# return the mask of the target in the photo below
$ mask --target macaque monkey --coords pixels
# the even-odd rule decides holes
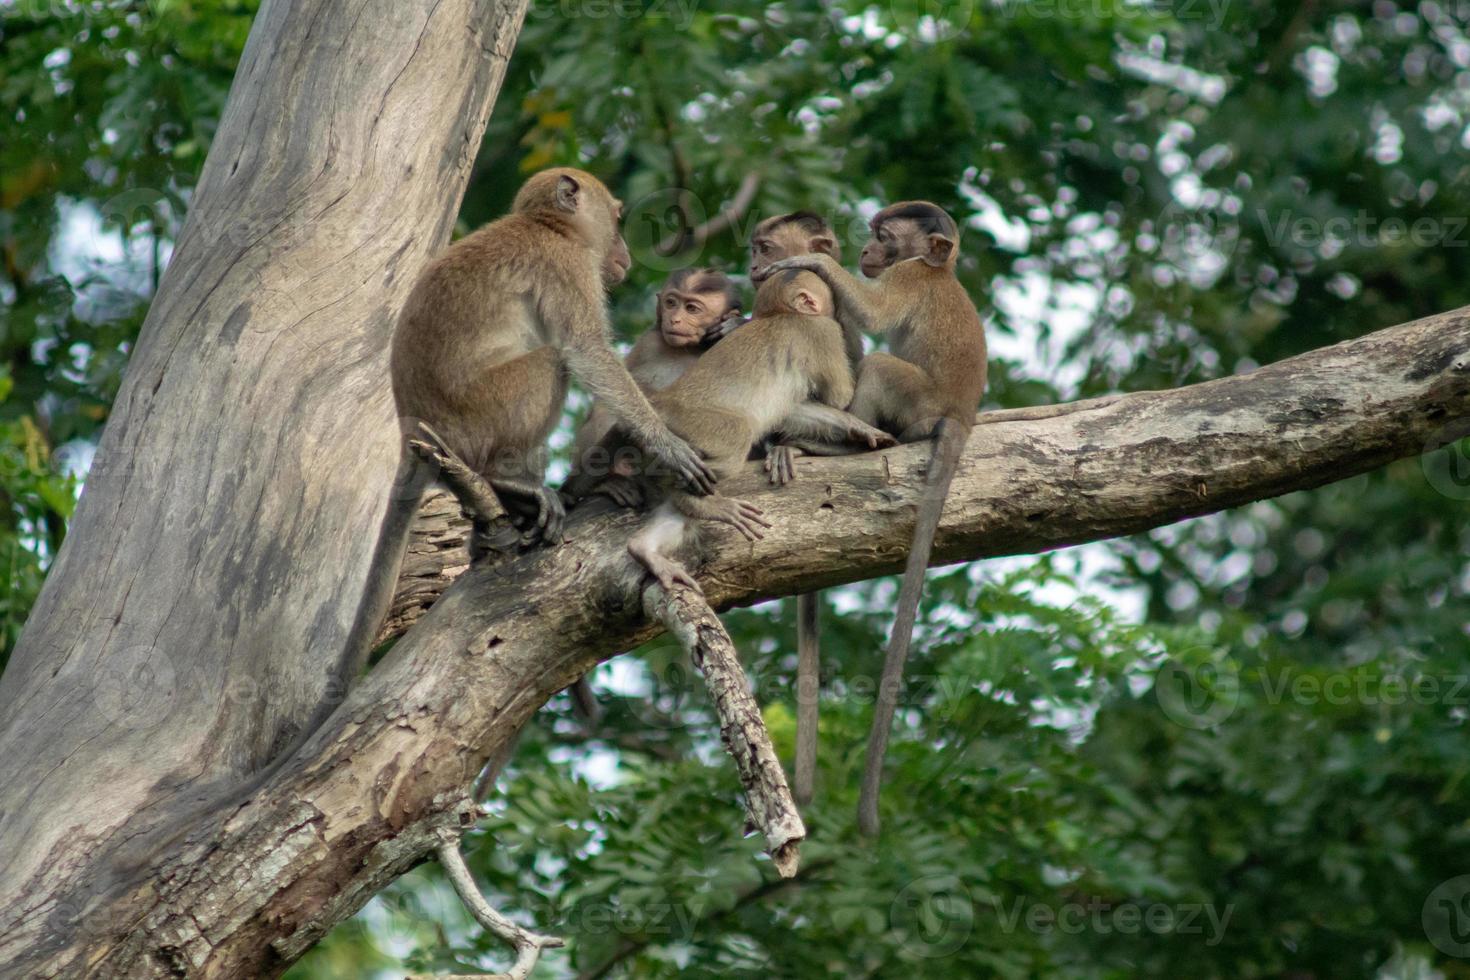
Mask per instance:
[[[758,292],[754,319],[708,351],[677,380],[650,399],[670,427],[704,456],[718,479],[742,467],[753,443],[777,428],[812,438],[835,441],[858,439],[875,448],[893,442],[889,436],[840,410],[853,395],[853,380],[839,325],[831,319],[831,291],[814,275],[793,273],[773,278]],[[692,519],[730,524],[749,540],[759,540],[769,525],[754,504],[717,494],[696,498],[664,477],[635,470],[626,458],[627,438],[619,424],[602,441],[599,446],[613,461],[613,472],[640,479],[649,498],[659,502],[652,520],[629,541],[628,552],[668,590],[678,582],[698,590],[697,582],[671,553],[681,542]],[[568,491],[574,499],[592,489],[594,476],[569,480]]]
[[[666,388],[679,378],[708,349],[708,334],[723,322],[740,317],[741,303],[738,289],[724,273],[708,268],[689,268],[673,271],[656,297],[655,326],[637,339],[623,363],[645,395]],[[607,461],[589,459],[589,453],[614,425],[616,420],[608,408],[597,402],[575,436],[572,451],[573,470],[605,468]],[[635,506],[641,502],[635,480],[611,475],[597,488],[623,506]]]
[[[763,275],[799,268],[819,275],[832,289],[845,326],[890,335],[892,353],[872,353],[861,362],[851,413],[905,441],[936,440],[899,596],[896,619],[887,649],[860,793],[859,829],[871,837],[879,831],[878,801],[884,757],[927,565],[943,504],[986,386],[986,342],[978,312],[955,274],[959,237],[957,225],[944,210],[929,202],[903,202],[881,209],[870,222],[872,237],[861,253],[860,268],[872,283],[858,281],[829,255],[792,256],[769,265]]]
[[[814,798],[820,677],[820,591],[797,596],[797,729],[792,788],[795,801],[804,807]],[[772,263],[791,256],[822,253],[840,262],[841,250],[835,232],[823,218],[812,211],[797,211],[763,219],[751,233],[749,273],[754,283]],[[794,459],[799,450],[819,451],[815,444],[794,445],[798,440],[789,432],[765,443],[765,469],[772,483],[783,485],[795,478]],[[861,334],[843,325],[844,348],[854,373],[863,354]]]
[[[401,419],[421,427],[427,425],[445,449],[482,477],[530,542],[560,543],[565,513],[557,491],[544,485],[544,445],[564,409],[569,373],[620,420],[633,440],[699,494],[713,491],[714,476],[695,451],[665,426],[609,345],[605,290],[623,280],[632,261],[618,226],[622,205],[595,176],[573,168],[556,168],[533,175],[516,194],[511,213],[453,244],[427,265],[399,317],[391,353],[393,390]]]

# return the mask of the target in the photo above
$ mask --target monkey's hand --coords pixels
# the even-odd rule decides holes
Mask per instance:
[[[714,493],[716,477],[695,449],[678,436],[669,433],[666,440],[656,442],[646,447],[659,463],[678,476],[689,489],[700,496]]]
[[[762,282],[777,273],[789,270],[803,270],[817,272],[823,270],[827,263],[837,264],[831,257],[823,253],[812,253],[783,258],[767,265],[751,276],[754,282]]]
[[[766,448],[766,456],[764,462],[764,469],[772,485],[783,486],[795,480],[796,476],[794,465],[795,459],[804,454],[796,447],[779,443],[769,443]]]
[[[736,528],[748,541],[763,540],[763,530],[773,526],[763,518],[763,511],[747,501],[736,498],[716,496],[708,499],[705,511],[706,519],[728,524]]]
[[[620,506],[634,508],[641,506],[644,500],[643,492],[638,482],[629,477],[613,474],[607,477],[594,489],[593,493],[607,496]]]
[[[749,318],[744,317],[740,310],[734,309],[727,313],[719,322],[709,328],[702,339],[702,345],[707,348],[727,336],[735,330],[749,322]]]

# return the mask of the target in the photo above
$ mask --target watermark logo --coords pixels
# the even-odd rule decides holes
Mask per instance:
[[[1422,908],[1421,921],[1425,934],[1435,948],[1446,955],[1459,958],[1470,958],[1470,873],[1444,881],[1431,891]]]
[[[1237,706],[1240,690],[1238,670],[1231,659],[1221,654],[1204,657],[1187,655],[1172,659],[1160,667],[1155,678],[1154,691],[1161,709],[1170,720],[1183,727],[1198,730],[1214,727],[1229,718]]]
[[[666,188],[644,195],[624,207],[623,232],[634,261],[644,268],[664,274],[685,266],[698,265],[703,249],[688,240],[688,232],[706,222],[708,215],[702,200],[691,191],[681,188]]]
[[[180,696],[178,673],[169,655],[159,647],[150,645],[134,645],[110,652],[98,667],[92,694],[97,713],[110,724],[138,731],[149,731],[157,728],[166,722],[175,708]]]
[[[907,950],[925,958],[937,958],[952,955],[964,945],[973,930],[975,915],[971,894],[959,879],[952,875],[929,875],[910,882],[898,893],[890,907],[889,924],[897,934],[899,943]]]
[[[1448,498],[1459,501],[1470,500],[1470,454],[1466,454],[1470,446],[1465,440],[1470,439],[1470,417],[1453,421],[1436,431],[1425,444],[1421,464],[1426,479],[1436,491]]]
[[[1165,255],[1184,264],[1210,269],[1228,263],[1241,242],[1241,230],[1238,222],[1214,208],[1186,205],[1175,199],[1160,212],[1156,221],[1156,234]]]

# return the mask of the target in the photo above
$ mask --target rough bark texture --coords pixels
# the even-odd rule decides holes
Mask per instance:
[[[711,608],[688,587],[678,587],[672,595],[654,583],[646,588],[643,597],[645,615],[652,621],[661,622],[680,643],[704,677],[720,723],[721,741],[735,764],[744,789],[750,824],[763,833],[773,865],[782,878],[791,878],[799,866],[799,846],[807,833],[787,784],[785,774],[729,634]]]
[[[145,878],[87,909],[86,925],[26,975],[99,975],[162,977],[185,966],[196,976],[272,977],[391,879],[434,851],[437,831],[462,827],[476,812],[465,791],[484,762],[503,747],[546,699],[602,659],[648,638],[652,629],[641,611],[642,579],[624,550],[638,515],[574,516],[565,546],[477,566],[458,580],[301,748],[238,803],[201,814],[189,833],[149,860]],[[1146,529],[1264,497],[1340,480],[1436,445],[1436,435],[1470,413],[1470,313],[1469,308],[1402,326],[1235,377],[1170,392],[1141,394],[1051,419],[977,425],[954,483],[934,552],[940,562],[1044,550]],[[754,470],[726,483],[724,490],[757,500],[778,529],[756,544],[711,532],[697,567],[708,599],[719,608],[890,573],[901,567],[921,489],[925,447],[909,446],[852,457],[807,461],[797,483],[773,491]]]
[[[129,889],[171,826],[231,792],[296,743],[342,698],[341,669],[399,456],[386,375],[387,346],[395,313],[426,258],[445,243],[524,13],[526,0],[266,0],[257,16],[180,239],[138,341],[72,527],[0,686],[0,976],[48,976],[13,964],[23,955],[71,949],[105,895]],[[195,958],[186,945],[152,948],[153,963]],[[288,861],[300,832],[282,835],[269,863]]]

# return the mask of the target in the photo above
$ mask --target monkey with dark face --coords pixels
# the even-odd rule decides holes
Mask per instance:
[[[637,339],[623,364],[645,395],[666,388],[689,368],[708,347],[708,333],[723,322],[740,316],[741,302],[738,289],[724,273],[708,268],[685,268],[671,274],[655,299],[655,326]],[[607,461],[589,458],[589,453],[614,425],[616,419],[606,407],[596,403],[574,438],[572,457],[574,471],[605,469]],[[623,505],[636,506],[639,500],[636,482],[611,475],[598,489]]]
[[[764,284],[758,294],[754,320],[709,350],[669,387],[653,394],[651,400],[672,429],[703,454],[718,478],[728,475],[745,463],[751,445],[768,433],[784,427],[824,440],[861,439],[875,447],[891,443],[891,438],[840,410],[852,395],[852,373],[845,354],[841,328],[831,318],[831,293],[818,277],[804,274],[787,274]],[[690,519],[715,521],[733,526],[749,540],[758,540],[769,525],[754,505],[718,494],[696,498],[663,478],[622,466],[628,441],[618,425],[599,443],[617,472],[641,480],[649,497],[660,502],[652,521],[629,541],[629,552],[667,589],[677,582],[699,588],[685,568],[670,553],[685,535]],[[591,489],[593,477],[570,480],[567,490],[575,498]]]
[[[694,450],[669,431],[609,346],[605,289],[622,281],[632,261],[618,226],[622,205],[593,175],[571,168],[556,168],[533,175],[516,195],[511,213],[453,244],[426,267],[402,311],[393,340],[391,367],[394,393],[401,419],[427,424],[447,449],[480,475],[529,535],[548,545],[560,542],[565,510],[556,491],[543,485],[545,441],[559,420],[565,401],[569,373],[618,418],[634,441],[700,494],[713,490],[713,475]]]
[[[882,209],[870,222],[872,237],[860,256],[860,267],[871,283],[858,281],[827,254],[787,257],[768,266],[763,275],[799,268],[819,275],[832,289],[845,326],[889,335],[891,353],[874,353],[863,359],[850,411],[904,441],[936,440],[899,596],[896,620],[887,650],[860,795],[859,827],[867,836],[877,835],[879,824],[877,802],[886,748],[927,564],[944,501],[985,388],[987,364],[985,336],[978,312],[955,274],[959,237],[957,225],[945,211],[930,202],[901,202]]]

